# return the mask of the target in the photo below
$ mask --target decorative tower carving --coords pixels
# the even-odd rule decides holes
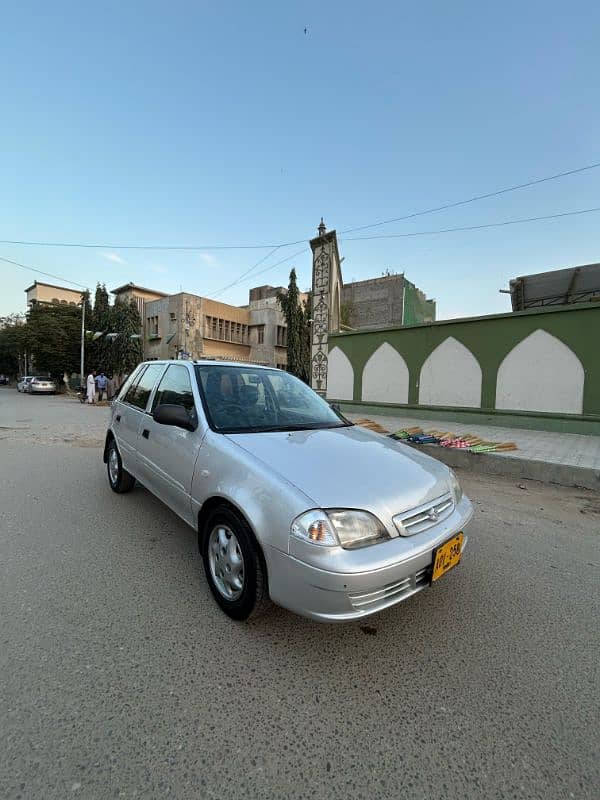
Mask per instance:
[[[339,329],[341,288],[342,284],[337,238],[335,230],[328,232],[322,218],[318,228],[318,236],[310,242],[313,256],[312,304],[311,359],[311,387],[320,394],[326,397],[327,389],[328,355],[328,334]]]

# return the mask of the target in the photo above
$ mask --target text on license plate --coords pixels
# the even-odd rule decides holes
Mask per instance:
[[[455,566],[460,562],[464,535],[461,531],[452,538],[434,550],[433,558],[432,583],[440,578],[450,569]]]

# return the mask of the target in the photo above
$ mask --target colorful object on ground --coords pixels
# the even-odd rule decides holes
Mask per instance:
[[[372,420],[365,418],[356,421],[355,425],[356,424],[378,433],[389,434],[388,430],[378,423]]]
[[[380,424],[367,418],[357,419],[356,424],[378,433],[384,434],[394,439],[420,445],[425,444],[433,444],[452,449],[463,449],[475,453],[505,452],[519,449],[515,442],[499,442],[485,441],[475,434],[467,432],[459,434],[447,431],[432,430],[425,432],[418,426],[408,427],[391,433]]]
[[[423,430],[419,427],[410,427],[412,428],[402,429],[391,434],[390,433],[390,437],[401,440],[407,440],[410,436],[415,435],[423,435]]]

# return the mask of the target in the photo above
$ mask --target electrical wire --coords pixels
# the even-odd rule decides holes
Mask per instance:
[[[340,238],[340,242],[359,241],[366,241],[378,239],[388,239],[432,235],[463,231],[470,231],[503,226],[549,220],[578,215],[591,213],[600,211],[600,207],[595,207],[591,208],[558,213],[550,215],[517,219],[470,226],[456,227],[442,229],[400,233],[392,234],[386,234],[358,237],[346,237]]]
[[[360,231],[393,223],[408,220],[420,216],[461,206],[500,195],[536,185],[571,175],[594,169],[600,166],[600,162],[598,162],[571,170],[508,187],[484,194],[474,196],[470,198],[415,212],[402,216],[380,221],[366,225],[350,228],[340,231],[340,235],[347,233]]]
[[[271,251],[252,266],[239,275],[234,281],[208,296],[213,299],[222,294],[230,288],[238,284],[241,280],[252,272],[261,264],[273,255],[276,251],[280,249],[280,246],[276,246]]]
[[[451,232],[475,230],[548,220],[600,211],[600,207],[591,208],[558,213],[558,214],[489,223],[480,225],[450,228],[436,230],[377,235],[358,237],[348,237],[340,238],[340,242],[360,241],[421,236],[442,234]],[[273,264],[253,275],[253,279],[306,252],[310,249],[305,248]],[[229,285],[227,289],[244,282],[242,277]]]
[[[420,236],[435,235],[456,232],[477,230],[550,220],[592,213],[600,211],[600,206],[591,208],[562,212],[556,214],[502,221],[471,226],[467,226],[430,230],[356,237],[344,237],[343,241],[367,241],[379,239],[407,238]],[[310,250],[305,247],[257,272],[253,272],[259,265],[263,263],[282,247],[278,245],[271,250],[268,254],[242,273],[234,281],[208,296],[213,298],[238,285],[266,273]],[[0,261],[49,277],[77,286],[88,292],[88,288],[67,278],[0,256]]]
[[[277,244],[263,244],[241,245],[236,244],[226,245],[157,245],[153,244],[141,245],[107,244],[71,242],[55,242],[20,240],[0,240],[0,244],[27,246],[92,249],[115,250],[166,251],[196,251],[219,250],[254,250],[285,247],[301,243],[306,239],[301,239],[296,241]]]
[[[31,246],[114,250],[169,251],[241,250],[265,249],[278,249],[303,243],[307,239],[303,238],[295,241],[272,244],[251,244],[247,245],[231,244],[207,245],[166,245],[156,244],[134,245],[92,243],[70,242],[58,242],[19,240],[0,240],[0,244]],[[435,207],[413,212],[405,215],[341,230],[340,235],[356,232],[397,222],[404,221],[417,217],[465,205],[576,174],[591,170],[600,167],[600,161],[573,169],[471,197],[463,200],[456,201]]]
[[[88,287],[71,280],[67,278],[43,271],[39,269],[4,257],[0,257],[0,261],[5,262],[23,269],[27,270],[71,284],[83,289],[89,291]]]

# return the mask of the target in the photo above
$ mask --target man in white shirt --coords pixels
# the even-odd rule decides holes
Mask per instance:
[[[96,386],[95,381],[96,371],[93,369],[87,377],[86,387],[87,389],[87,398],[86,402],[90,404],[94,403],[96,398]]]

